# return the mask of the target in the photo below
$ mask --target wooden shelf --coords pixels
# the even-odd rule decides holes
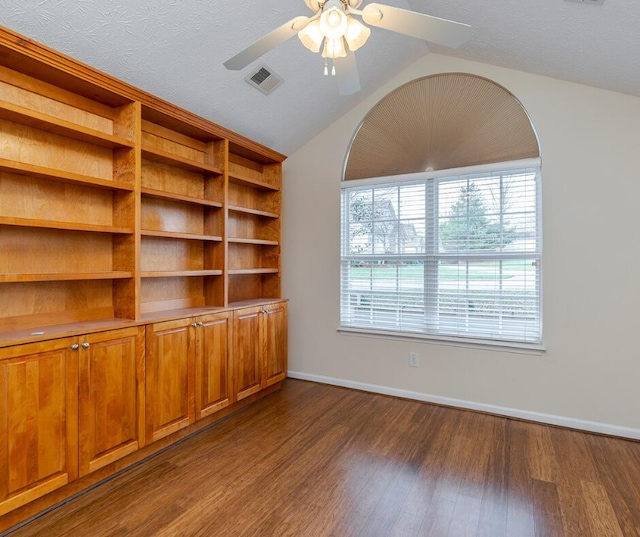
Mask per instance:
[[[186,270],[184,271],[148,271],[140,273],[142,278],[155,278],[178,277],[190,277],[213,276],[222,276],[222,270]]]
[[[262,217],[277,219],[280,216],[276,213],[254,209],[249,208],[235,205],[229,205],[228,207],[229,211],[239,212],[242,213],[254,215]]]
[[[270,190],[279,192],[280,188],[269,183],[233,172],[234,173],[229,173],[229,178],[230,182],[236,183],[256,188]]]
[[[229,243],[246,244],[260,245],[269,246],[276,246],[280,243],[277,241],[260,239],[242,238],[229,238],[228,241]]]
[[[108,148],[134,148],[134,143],[119,137],[98,131],[60,119],[4,101],[0,101],[0,118],[25,125],[34,128],[81,141]]]
[[[5,283],[28,282],[65,281],[96,280],[112,280],[133,278],[133,272],[115,271],[107,272],[73,273],[38,273],[0,274],[0,282]]]
[[[123,228],[117,227],[78,223],[66,222],[58,222],[45,220],[8,217],[0,217],[0,225],[11,226],[27,227],[73,231],[94,232],[120,234],[133,234],[133,230],[128,228]]]
[[[147,188],[143,187],[140,192],[145,196],[160,199],[184,203],[217,208],[223,208],[223,203],[212,201],[164,191]]]
[[[154,237],[176,239],[205,241],[218,242],[222,242],[222,237],[218,236],[214,236],[195,234],[177,232],[163,231],[145,230],[141,230],[141,236]]]
[[[223,175],[223,171],[221,168],[204,163],[191,160],[148,146],[142,146],[142,155],[148,160],[180,168],[189,171],[200,173],[207,173],[219,175]]]
[[[37,179],[41,179],[69,184],[94,187],[104,189],[112,190],[133,191],[133,185],[83,175],[70,172],[23,163],[0,158],[0,171],[2,171],[30,177]]]
[[[228,271],[228,275],[243,275],[264,274],[276,274],[280,271],[276,268],[252,268],[250,269],[232,269]]]

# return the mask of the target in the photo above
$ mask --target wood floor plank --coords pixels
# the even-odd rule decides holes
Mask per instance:
[[[493,422],[488,433],[492,438],[492,448],[490,453],[485,477],[480,516],[478,526],[477,537],[509,537],[506,532],[508,501],[508,456],[511,438],[508,432],[509,421]]]
[[[555,483],[534,479],[532,483],[534,511],[535,525],[535,537],[565,537],[562,522],[562,518],[557,489]]]
[[[10,537],[300,537],[418,537],[640,537],[640,444],[497,417],[296,380],[287,380],[282,389],[12,532]]]
[[[535,424],[528,424],[528,432],[530,439],[528,456],[531,468],[531,477],[535,480],[545,481],[551,483],[557,483],[559,478],[558,463],[550,432],[551,427]]]
[[[507,535],[517,535],[521,537],[535,537],[535,530],[533,492],[531,475],[532,471],[529,457],[530,447],[529,425],[523,422],[511,421],[509,427],[510,437],[508,459],[508,485],[507,514]]]
[[[600,484],[586,481],[581,482],[582,493],[586,502],[588,519],[593,535],[612,537],[624,537],[616,516],[604,486]]]
[[[588,436],[584,439],[593,453],[595,462],[598,468],[599,481],[604,485],[620,527],[624,535],[632,537],[640,536],[640,481],[636,473],[628,470],[631,468],[640,468],[640,450],[637,449],[638,443],[624,440],[592,436]]]

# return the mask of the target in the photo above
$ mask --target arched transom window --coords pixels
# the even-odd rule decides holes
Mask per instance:
[[[355,134],[346,162],[342,186],[341,283],[341,328],[345,330],[534,347],[541,345],[540,153],[536,133],[521,103],[505,88],[485,78],[463,73],[447,73],[422,78],[404,85],[385,97],[369,112]]]

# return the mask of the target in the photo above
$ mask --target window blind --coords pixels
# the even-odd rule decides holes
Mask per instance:
[[[341,304],[341,327],[390,332],[536,344],[541,342],[541,263],[539,203],[540,179],[539,166],[529,167],[434,176],[425,174],[402,180],[377,184],[344,185],[342,192]]]

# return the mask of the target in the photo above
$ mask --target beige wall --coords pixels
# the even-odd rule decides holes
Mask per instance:
[[[290,157],[285,163],[283,220],[284,296],[291,299],[289,368],[293,375],[370,388],[383,392],[457,404],[640,438],[640,316],[636,310],[640,305],[640,99],[511,70],[429,54],[380,89]],[[430,73],[462,71],[490,78],[508,89],[523,103],[539,135],[542,151],[544,344],[547,351],[539,356],[422,342],[411,342],[342,335],[336,331],[339,323],[339,226],[340,180],[348,144],[362,117],[387,93],[403,83]],[[415,350],[421,354],[421,367],[408,368],[408,353]]]

